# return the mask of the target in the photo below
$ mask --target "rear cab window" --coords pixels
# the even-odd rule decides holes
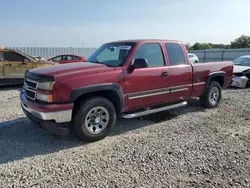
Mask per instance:
[[[169,61],[170,66],[182,65],[186,65],[187,63],[184,52],[181,45],[177,43],[165,43],[165,45]]]

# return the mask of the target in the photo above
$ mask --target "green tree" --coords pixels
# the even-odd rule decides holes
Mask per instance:
[[[207,43],[200,43],[196,42],[190,49],[191,50],[199,50],[212,49],[212,47]]]
[[[208,43],[212,48],[216,48],[219,49],[217,48],[222,49],[227,49],[231,48],[230,44],[218,44]]]
[[[240,37],[231,42],[231,48],[250,48],[250,36],[242,35]]]

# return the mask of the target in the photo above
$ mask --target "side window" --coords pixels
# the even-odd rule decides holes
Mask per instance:
[[[243,63],[243,66],[250,66],[250,58],[246,58]]]
[[[61,61],[61,56],[59,56],[54,58],[53,57],[52,61]]]
[[[170,65],[177,65],[186,64],[186,62],[185,58],[184,53],[180,45],[176,43],[167,43],[165,44],[169,59],[170,63]]]
[[[67,56],[67,60],[70,61],[70,60],[74,60],[73,56]]]
[[[26,58],[14,52],[3,52],[4,61],[5,60],[11,62],[23,62],[24,60]]]
[[[138,49],[134,57],[134,59],[140,58],[144,58],[146,59],[148,63],[148,67],[157,67],[164,66],[164,61],[162,51],[160,45],[161,44],[155,43],[148,43],[146,44],[142,44]]]
[[[63,61],[67,61],[67,56],[65,55],[63,55],[61,60]]]
[[[71,60],[80,60],[80,58],[76,56],[71,56]]]

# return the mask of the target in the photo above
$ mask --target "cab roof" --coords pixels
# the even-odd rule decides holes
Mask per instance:
[[[181,41],[174,40],[158,39],[131,39],[129,40],[120,40],[116,41],[108,42],[105,44],[114,43],[135,43],[150,42],[168,42],[181,43]]]

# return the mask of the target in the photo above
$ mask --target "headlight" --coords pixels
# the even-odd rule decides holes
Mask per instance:
[[[49,94],[43,94],[38,92],[36,98],[41,101],[48,102],[53,102],[53,98],[51,94],[47,95]]]
[[[39,83],[38,87],[39,89],[48,90],[52,90],[55,82],[42,82],[40,83]]]

